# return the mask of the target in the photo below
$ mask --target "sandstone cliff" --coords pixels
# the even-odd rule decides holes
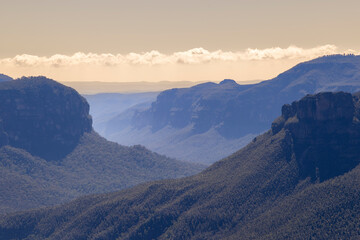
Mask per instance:
[[[92,121],[89,112],[89,106],[85,99],[79,95],[76,91],[44,77],[30,78],[23,78],[18,80],[3,82],[0,85],[0,120],[0,145],[8,144],[14,147],[22,148],[33,154],[49,160],[55,160],[63,157],[74,148],[83,134],[92,130]]]
[[[295,101],[290,105],[284,105],[282,108],[282,115],[272,123],[272,131],[274,134],[282,130],[286,132],[287,139],[286,142],[289,148],[289,157],[295,157],[299,165],[300,175],[305,178],[309,176],[315,181],[323,181],[342,174],[354,168],[360,161],[360,126],[357,113],[359,109],[354,106],[359,104],[357,98],[348,93],[341,92],[335,93],[326,92],[313,95],[308,95],[299,101]]]

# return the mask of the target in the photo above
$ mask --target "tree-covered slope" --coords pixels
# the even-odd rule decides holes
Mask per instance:
[[[8,215],[3,217],[0,223],[0,237],[4,239],[18,238],[55,239],[346,239],[357,238],[360,234],[360,192],[358,186],[360,182],[360,143],[359,100],[358,96],[340,92],[311,95],[282,108],[282,114],[272,125],[271,130],[255,138],[249,145],[225,159],[221,160],[199,174],[181,179],[161,181],[139,185],[133,188],[109,194],[88,196],[64,205],[51,208]]]
[[[152,152],[141,146],[126,147],[106,140],[92,130],[88,103],[76,91],[43,77],[28,78],[0,83],[0,212],[8,212],[58,204],[85,194],[108,192],[125,188],[144,182],[159,179],[181,177],[191,175],[200,171],[202,166],[174,160]]]

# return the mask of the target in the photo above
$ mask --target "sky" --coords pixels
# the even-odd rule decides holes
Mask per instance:
[[[324,55],[342,53],[360,54],[360,1],[355,0],[191,0],[176,1],[172,0],[45,0],[0,0],[0,7],[0,72],[15,77],[34,75],[44,75],[59,81],[105,81],[109,82],[154,81],[219,81],[225,78],[231,78],[237,81],[261,80],[270,79],[298,63]]]

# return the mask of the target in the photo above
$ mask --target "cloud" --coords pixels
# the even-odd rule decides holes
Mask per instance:
[[[306,49],[295,46],[290,46],[287,48],[282,48],[278,47],[262,49],[253,49],[249,48],[243,51],[235,52],[218,50],[212,52],[202,48],[196,48],[181,52],[177,52],[167,55],[155,50],[149,52],[139,53],[130,53],[125,55],[119,54],[102,54],[78,52],[70,56],[66,55],[58,54],[48,57],[43,57],[32,55],[24,54],[9,58],[0,59],[0,64],[25,67],[41,66],[62,67],[86,64],[90,64],[104,66],[117,66],[125,64],[130,65],[153,65],[176,64],[202,64],[211,62],[228,61],[234,62],[239,61],[274,60],[287,59],[312,59],[320,56],[340,53],[338,49],[335,45],[325,45]],[[344,53],[355,53],[355,50],[348,50]]]

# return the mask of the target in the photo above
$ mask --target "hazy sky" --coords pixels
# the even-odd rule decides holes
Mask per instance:
[[[88,80],[111,81],[135,81],[190,80],[197,81],[233,78],[238,81],[270,78],[299,62],[326,54],[349,52],[359,54],[360,46],[360,0],[191,0],[174,1],[170,0],[25,0],[0,0],[0,72],[15,77],[23,75],[45,75],[63,81]]]

